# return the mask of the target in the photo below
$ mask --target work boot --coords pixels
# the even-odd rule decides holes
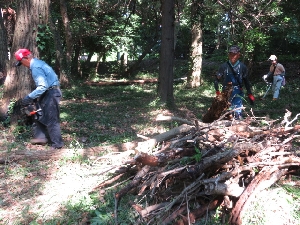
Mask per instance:
[[[273,101],[276,101],[277,99],[278,98],[273,98]]]
[[[48,139],[46,138],[34,138],[30,140],[30,143],[33,144],[39,144],[44,145],[48,143]]]

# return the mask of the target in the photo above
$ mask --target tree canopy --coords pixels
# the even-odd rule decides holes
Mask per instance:
[[[97,61],[115,61],[125,59],[132,63],[117,65],[121,66],[117,71],[121,77],[133,77],[136,73],[139,64],[144,58],[160,59],[162,41],[164,37],[162,24],[163,18],[161,1],[131,0],[127,1],[109,0],[76,0],[72,1],[58,0],[48,1],[49,7],[49,16],[45,17],[47,21],[30,28],[32,31],[37,30],[36,42],[40,57],[52,65],[60,76],[62,84],[68,85],[68,83],[81,77],[85,79],[90,75],[90,66],[86,66],[90,61],[93,55],[97,56]],[[204,0],[186,0],[182,1],[175,1],[174,10],[174,39],[174,50],[171,57],[175,59],[196,59],[194,54],[198,54],[201,60],[209,58],[226,59],[226,52],[230,44],[239,44],[242,48],[244,61],[250,66],[255,62],[265,60],[271,54],[279,55],[283,58],[298,58],[300,46],[299,23],[300,18],[299,14],[300,6],[296,0],[254,0],[234,1],[216,0],[212,1]],[[23,6],[20,1],[13,0],[0,2],[3,13],[9,6],[15,10],[17,21]],[[197,70],[201,70],[200,61],[190,60],[191,64],[198,62],[197,66],[191,65],[191,74],[200,74]],[[27,36],[25,35],[17,42],[25,44]],[[195,46],[196,42],[204,50],[193,51],[199,46]],[[7,53],[4,47],[0,54],[5,57]],[[2,45],[8,45],[7,40],[1,38]],[[198,37],[194,35],[193,26],[197,28]],[[87,61],[83,62],[81,56],[87,55]],[[199,77],[195,83],[199,84]]]

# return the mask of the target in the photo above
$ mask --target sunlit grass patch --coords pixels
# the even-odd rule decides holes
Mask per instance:
[[[255,199],[249,206],[245,212],[242,218],[244,225],[253,224],[258,225],[281,224],[292,224],[299,225],[300,223],[299,211],[300,205],[300,199],[298,195],[298,197],[294,196],[294,192],[299,194],[299,188],[298,191],[288,192],[284,186],[279,186],[271,188],[258,192]]]

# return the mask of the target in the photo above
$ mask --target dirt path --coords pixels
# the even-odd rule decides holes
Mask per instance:
[[[80,204],[82,200],[91,202],[89,193],[95,190],[100,183],[105,179],[107,172],[113,172],[115,167],[124,160],[128,154],[121,154],[114,152],[109,155],[101,157],[96,157],[92,154],[85,159],[74,149],[69,151],[68,157],[63,157],[59,160],[37,161],[29,162],[24,160],[17,163],[12,162],[5,165],[0,165],[0,177],[1,181],[0,188],[0,202],[1,206],[0,213],[0,224],[10,225],[17,224],[28,224],[32,221],[37,221],[41,224],[48,220],[62,217],[68,205]],[[119,160],[111,160],[112,154],[114,159]]]

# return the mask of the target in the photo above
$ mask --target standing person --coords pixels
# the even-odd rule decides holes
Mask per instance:
[[[228,54],[229,60],[220,66],[215,79],[214,84],[217,96],[221,94],[219,88],[219,84],[222,79],[222,90],[223,92],[228,84],[232,84],[233,90],[230,99],[231,105],[231,109],[238,109],[233,112],[234,119],[242,119],[242,106],[243,108],[242,99],[244,97],[243,88],[243,83],[247,91],[247,94],[251,105],[253,105],[255,100],[254,96],[252,95],[250,83],[248,79],[248,70],[245,64],[239,61],[240,55],[240,48],[235,45],[229,48]]]
[[[263,77],[265,80],[269,80],[272,81],[272,88],[273,96],[273,100],[277,100],[279,96],[280,89],[282,85],[282,82],[284,78],[285,74],[285,69],[282,64],[278,63],[277,57],[275,55],[271,55],[268,60],[271,61],[271,65],[268,74]]]
[[[42,110],[42,115],[38,119],[34,121],[33,128],[33,139],[31,139],[31,144],[44,144],[48,143],[48,138],[50,139],[51,149],[55,149],[62,148],[63,142],[61,134],[59,114],[59,103],[61,99],[62,95],[61,91],[59,87],[59,81],[57,75],[49,65],[43,61],[33,57],[32,53],[27,49],[20,49],[15,53],[15,57],[18,62],[17,62],[16,66],[23,65],[31,70],[32,77],[37,88],[27,95],[22,101],[22,105],[25,106],[31,104],[35,101],[39,104]]]

